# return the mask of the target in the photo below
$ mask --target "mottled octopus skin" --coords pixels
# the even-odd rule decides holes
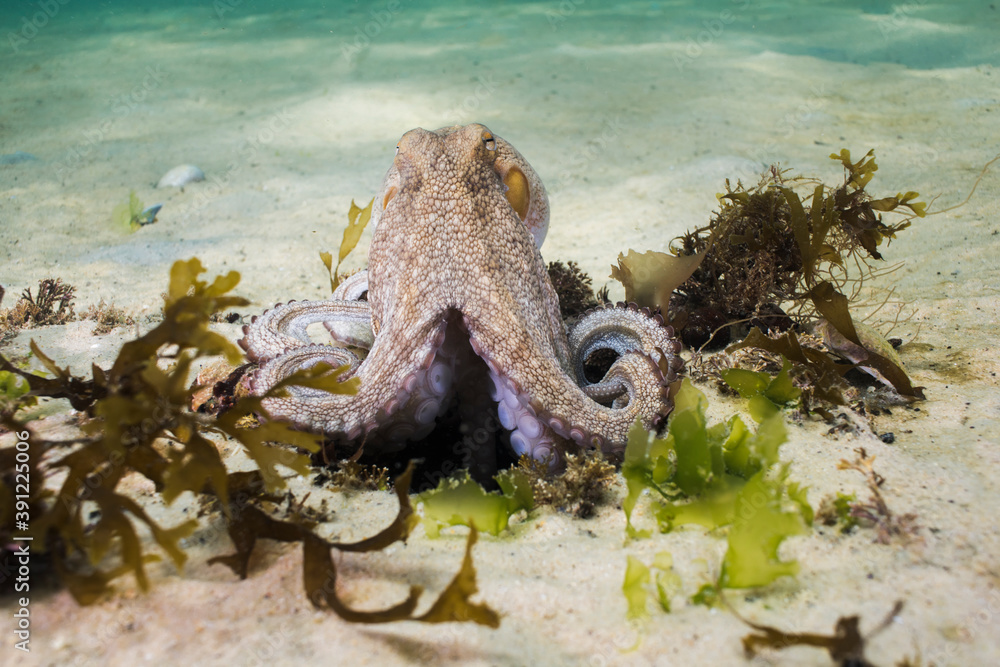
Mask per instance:
[[[372,211],[374,227],[367,272],[354,276],[327,301],[294,302],[271,309],[246,328],[242,344],[251,359],[261,364],[252,386],[259,395],[296,369],[326,359],[337,365],[348,363],[361,382],[357,395],[335,395],[293,387],[290,397],[264,399],[268,417],[290,421],[300,427],[385,450],[425,436],[454,395],[482,408],[492,402],[516,452],[557,465],[562,454],[580,447],[600,447],[613,454],[623,451],[629,428],[638,419],[648,428],[657,425],[672,407],[666,387],[680,368],[679,343],[660,318],[631,304],[599,309],[583,316],[568,335],[539,249],[548,225],[548,198],[535,172],[514,148],[480,124],[429,131],[417,128],[403,135]],[[590,384],[582,376],[582,364],[591,350],[608,347],[620,355],[601,382]],[[363,361],[344,348],[313,344],[305,326],[322,321],[337,344],[369,350]]]

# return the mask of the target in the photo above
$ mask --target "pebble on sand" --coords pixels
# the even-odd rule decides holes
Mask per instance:
[[[0,165],[12,165],[21,164],[27,162],[35,161],[39,158],[29,153],[18,150],[13,153],[0,155]]]
[[[159,181],[156,186],[157,188],[176,187],[183,187],[188,184],[194,182],[202,181],[206,178],[204,172],[196,166],[189,164],[183,164],[170,169]]]

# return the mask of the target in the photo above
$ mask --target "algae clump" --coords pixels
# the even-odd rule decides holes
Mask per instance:
[[[727,548],[717,585],[738,588],[765,585],[781,576],[797,572],[797,564],[780,560],[777,551],[784,538],[804,533],[813,520],[813,512],[806,499],[806,489],[788,480],[788,466],[779,464],[778,450],[788,437],[780,414],[776,413],[764,419],[753,433],[737,414],[724,423],[708,425],[705,413],[708,399],[685,378],[677,395],[665,438],[659,438],[636,424],[630,432],[622,470],[629,491],[622,505],[627,519],[626,533],[631,537],[647,537],[651,532],[636,530],[631,517],[642,493],[648,489],[654,497],[654,513],[660,530],[666,533],[683,524],[698,524],[710,529],[727,528]]]
[[[921,388],[913,386],[898,358],[862,335],[849,310],[865,283],[899,267],[880,268],[881,250],[916,218],[926,216],[926,206],[913,191],[875,199],[866,191],[878,168],[872,150],[856,161],[846,149],[829,156],[843,165],[845,177],[841,185],[831,186],[772,167],[754,187],[726,181],[725,192],[718,195],[719,208],[708,224],[671,241],[669,253],[650,252],[620,255],[611,275],[625,286],[626,298],[643,306],[658,307],[689,347],[726,345],[732,336],[759,332],[776,334],[817,324],[828,329],[853,349],[852,362],[867,370],[907,400],[923,399]],[[786,354],[800,375],[809,374],[818,389],[811,398],[837,401],[844,368],[833,374],[828,372],[833,364],[826,352],[820,352],[828,361],[819,360],[809,353],[801,360]],[[885,216],[900,216],[891,221]]]
[[[455,478],[441,480],[436,488],[417,495],[417,500],[423,507],[423,524],[429,537],[439,537],[441,529],[448,526],[465,525],[496,535],[507,528],[511,516],[522,509],[529,511],[533,508],[533,498],[531,486],[526,474],[518,470],[505,470],[495,477],[502,492],[492,493],[486,491],[470,477],[467,471]]]
[[[743,398],[748,400],[748,409],[753,419],[759,423],[778,412],[780,408],[798,399],[802,393],[801,389],[794,386],[790,377],[791,364],[787,358],[782,357],[783,364],[781,369],[774,378],[765,372],[748,370],[739,368],[732,368],[721,371],[723,381],[738,392]]]

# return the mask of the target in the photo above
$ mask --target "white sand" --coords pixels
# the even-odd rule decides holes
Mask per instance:
[[[917,189],[940,209],[963,200],[982,166],[997,153],[1000,130],[1000,73],[994,64],[998,12],[978,3],[941,5],[868,3],[871,15],[847,8],[729,3],[695,11],[664,3],[620,5],[616,13],[590,3],[435,6],[344,3],[345,8],[273,9],[248,1],[221,16],[206,2],[170,10],[98,10],[68,3],[16,54],[0,43],[0,153],[31,152],[39,160],[0,168],[0,278],[10,306],[21,290],[54,275],[76,285],[80,304],[108,300],[134,311],[157,312],[171,262],[197,255],[213,274],[236,268],[256,312],[277,301],[321,297],[329,289],[317,250],[337,248],[351,198],[364,203],[374,194],[400,135],[410,128],[480,121],[517,146],[548,183],[553,211],[545,259],[575,260],[601,284],[619,250],[664,249],[673,236],[707,221],[725,177],[751,179],[762,164],[776,161],[836,183],[841,170],[825,156],[847,146],[857,157],[874,146],[880,166],[873,193]],[[886,666],[908,655],[936,665],[1000,664],[1000,535],[997,528],[1000,401],[996,329],[1000,308],[1000,176],[994,169],[966,207],[918,222],[883,253],[906,266],[884,281],[912,317],[892,332],[908,341],[901,354],[929,400],[877,419],[876,432],[894,432],[896,444],[885,445],[872,434],[828,436],[822,422],[792,426],[783,454],[814,503],[836,491],[865,493],[859,474],[835,469],[858,445],[875,454],[891,509],[917,514],[921,541],[907,546],[876,546],[868,529],[843,537],[826,528],[786,542],[781,553],[802,563],[800,576],[732,600],[746,617],[800,631],[830,632],[839,615],[861,614],[864,629],[881,619],[896,598],[907,601],[903,615],[870,646],[869,659]],[[738,638],[749,630],[727,612],[683,605],[638,627],[627,624],[621,586],[626,557],[669,550],[690,594],[713,573],[725,543],[694,528],[624,545],[624,515],[612,505],[587,521],[542,510],[501,538],[484,537],[474,551],[483,598],[505,616],[499,631],[463,625],[361,627],[312,610],[302,591],[298,548],[268,547],[244,582],[204,560],[230,548],[218,522],[201,527],[184,573],[157,567],[153,592],[141,596],[130,578],[119,581],[118,594],[90,608],[79,608],[66,592],[32,596],[32,654],[14,654],[7,602],[3,608],[0,661],[6,664],[449,664],[460,665],[745,664]],[[432,542],[421,531],[386,554],[342,557],[342,595],[361,608],[379,608],[402,598],[407,580],[437,592],[457,568],[465,539],[457,534]],[[124,337],[89,338],[85,324],[23,333],[4,353],[19,354],[35,336],[50,355],[83,374],[92,356],[106,366]],[[396,504],[389,494],[327,495],[337,512],[328,534],[350,540],[372,533],[392,518]],[[128,236],[110,228],[110,213],[132,188],[146,204],[165,203],[157,223]],[[165,171],[183,162],[201,166],[209,179],[179,191],[152,188]],[[819,650],[799,649],[770,655],[763,664],[829,664]],[[373,19],[368,10],[389,12],[377,36],[350,58],[343,51]],[[714,416],[719,420],[742,406],[710,392]],[[183,518],[184,499],[155,513],[169,526]],[[5,33],[35,6],[3,14]],[[160,504],[138,485],[135,492],[155,509]],[[349,262],[363,264],[365,246]]]

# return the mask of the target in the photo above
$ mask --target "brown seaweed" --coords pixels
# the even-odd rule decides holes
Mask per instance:
[[[352,199],[348,217],[348,224],[344,231],[336,265],[333,265],[332,254],[328,252],[321,252],[320,257],[330,276],[331,292],[336,290],[342,279],[338,272],[342,262],[355,248],[360,240],[361,236],[371,217],[374,197],[365,208],[359,207]]]
[[[75,288],[58,278],[47,278],[40,281],[33,296],[30,288],[24,290],[19,300],[10,309],[0,309],[0,341],[13,335],[22,328],[60,324],[75,320],[74,304]],[[0,287],[0,303],[5,292]]]
[[[567,319],[581,315],[587,311],[600,305],[600,301],[593,291],[591,277],[585,274],[574,261],[564,263],[557,261],[549,263],[547,272],[558,297],[562,319]]]
[[[318,452],[321,437],[293,430],[281,422],[270,422],[243,429],[243,415],[261,411],[261,401],[294,384],[340,393],[355,393],[358,379],[339,382],[341,370],[322,363],[286,378],[263,397],[242,397],[217,418],[191,410],[192,398],[202,387],[189,385],[190,370],[197,359],[219,355],[236,364],[243,358],[234,344],[207,327],[214,313],[248,301],[228,294],[240,280],[234,271],[209,283],[198,278],[205,270],[197,259],[174,264],[160,325],[124,345],[110,370],[94,366],[90,380],[76,377],[50,359],[32,342],[32,352],[53,377],[47,378],[21,370],[0,355],[0,369],[26,381],[30,390],[0,415],[1,424],[29,443],[30,498],[26,501],[34,550],[51,558],[56,572],[80,605],[92,603],[107,591],[112,580],[131,572],[143,591],[150,586],[145,566],[158,555],[145,552],[136,523],[144,525],[160,549],[180,568],[187,558],[179,542],[197,527],[193,519],[169,528],[162,527],[134,500],[117,489],[125,476],[136,472],[149,480],[167,504],[186,491],[217,496],[237,549],[236,555],[217,558],[245,577],[248,557],[257,538],[304,543],[304,581],[314,605],[323,603],[347,619],[362,622],[409,619],[426,621],[469,620],[496,627],[500,619],[486,606],[467,602],[476,589],[470,551],[477,532],[470,532],[465,559],[457,577],[427,613],[415,618],[411,614],[417,596],[386,612],[357,612],[340,604],[333,590],[335,576],[329,550],[376,551],[410,534],[414,520],[407,493],[409,474],[396,483],[401,510],[392,525],[376,536],[355,544],[330,544],[313,534],[308,525],[272,519],[262,508],[286,482],[281,467],[306,475],[310,463],[306,452]],[[38,396],[65,398],[90,417],[80,437],[67,442],[41,439],[16,418],[17,407]],[[226,436],[241,444],[258,469],[249,473],[228,473],[211,435]],[[13,488],[0,483],[0,543],[7,544],[15,529]],[[0,450],[0,481],[14,471],[14,449]],[[65,476],[57,492],[44,489],[44,477],[61,473]]]
[[[839,617],[833,634],[787,632],[767,625],[755,623],[744,618],[730,607],[730,611],[758,633],[743,636],[742,641],[745,654],[749,658],[753,658],[763,649],[779,650],[795,646],[810,646],[825,649],[836,664],[842,667],[875,667],[864,655],[866,644],[875,636],[887,628],[902,611],[903,602],[898,600],[884,620],[866,635],[860,633],[860,618],[856,615]]]
[[[628,297],[641,305],[661,307],[687,344],[723,343],[729,334],[716,335],[715,329],[733,329],[748,322],[752,338],[756,330],[778,334],[797,324],[800,328],[819,322],[854,347],[853,364],[876,374],[904,398],[923,399],[922,389],[913,385],[899,360],[860,335],[850,312],[850,301],[864,282],[880,275],[874,262],[884,259],[879,250],[927,210],[915,191],[874,199],[865,191],[878,168],[872,150],[855,162],[847,149],[829,157],[841,162],[845,171],[844,183],[833,188],[773,167],[754,188],[726,183],[726,193],[719,196],[720,209],[706,227],[696,229],[672,241],[670,254],[651,252],[621,256],[611,275],[623,283]],[[831,364],[821,359],[825,352],[786,356],[822,380],[818,398],[834,395],[835,385]],[[903,212],[901,219],[889,223],[882,216]],[[746,339],[761,341],[766,336]]]
[[[875,528],[876,532],[875,542],[881,544],[889,544],[895,540],[905,543],[913,540],[919,528],[916,522],[917,516],[909,513],[900,515],[891,511],[881,491],[885,478],[874,470],[875,456],[869,456],[864,448],[855,449],[857,456],[852,462],[842,458],[837,467],[841,470],[854,470],[864,475],[870,495],[869,499],[863,502],[855,500],[848,503],[850,518]]]
[[[328,608],[346,621],[362,623],[382,623],[409,620],[428,622],[468,621],[499,628],[500,616],[487,605],[469,601],[478,589],[470,552],[479,535],[474,525],[468,535],[463,563],[458,573],[427,611],[420,615],[413,614],[423,590],[418,586],[411,586],[407,597],[399,603],[386,609],[374,611],[361,611],[350,608],[336,593],[337,570],[331,556],[331,550],[362,553],[382,550],[398,541],[405,541],[419,521],[413,510],[408,494],[414,467],[412,463],[395,481],[395,490],[399,506],[397,516],[389,526],[372,537],[353,543],[329,542],[315,535],[311,526],[272,518],[260,508],[250,505],[240,509],[234,508],[229,512],[228,529],[236,549],[234,554],[211,558],[208,563],[226,565],[242,578],[247,578],[248,563],[258,539],[303,543],[303,581],[307,595],[314,606]]]

